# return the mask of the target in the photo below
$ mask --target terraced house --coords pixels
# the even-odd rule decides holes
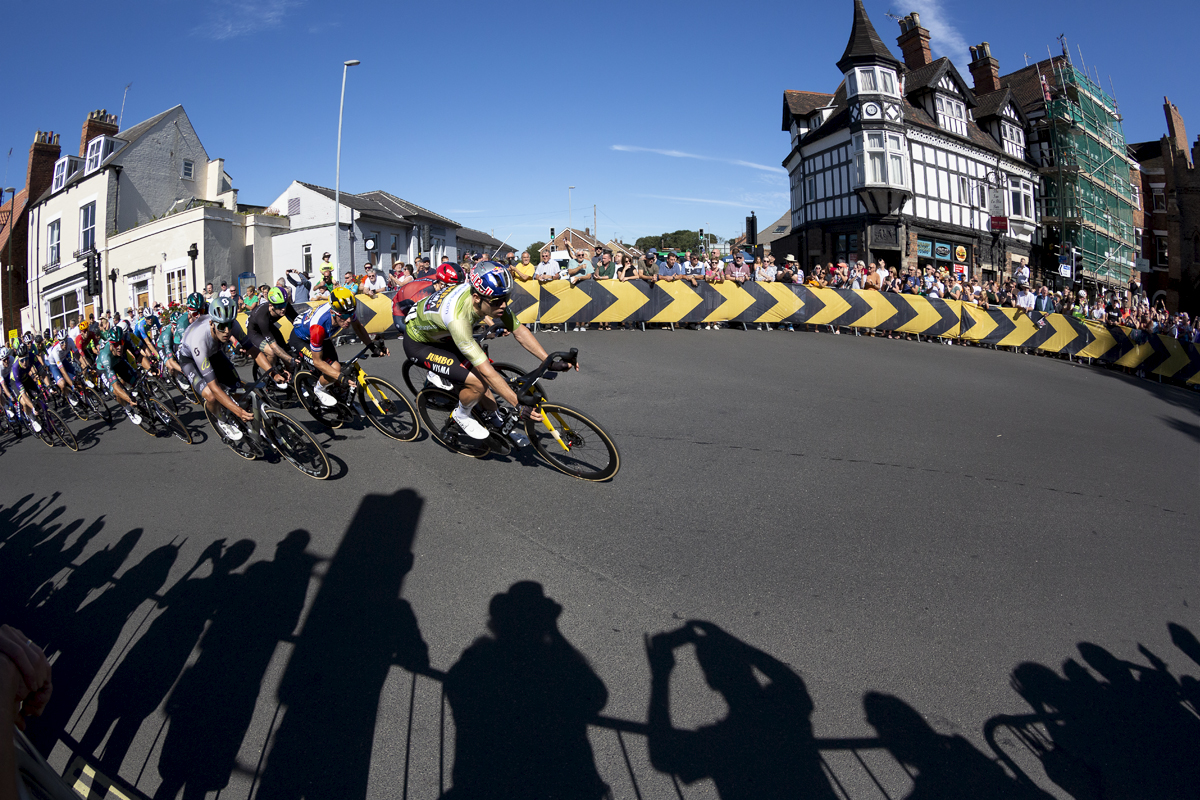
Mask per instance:
[[[235,281],[239,275],[270,274],[271,235],[288,227],[287,217],[264,213],[237,204],[237,193],[221,159],[210,159],[182,106],[176,106],[131,127],[121,130],[117,118],[103,110],[89,113],[83,126],[78,156],[66,154],[54,162],[51,186],[32,202],[28,212],[27,280],[29,304],[21,313],[24,330],[71,328],[78,320],[105,309],[125,310],[163,302],[178,302],[210,281]]]
[[[782,128],[790,134],[792,149],[783,163],[791,179],[791,223],[806,267],[827,262],[881,259],[893,267],[945,266],[961,275],[989,279],[1011,274],[1018,265],[1037,257],[1037,170],[1026,156],[1026,121],[1019,105],[996,78],[996,65],[986,44],[974,49],[975,89],[970,88],[948,58],[931,59],[929,34],[915,13],[901,21],[902,64],[879,38],[860,0],[855,0],[852,29],[843,57],[836,63],[843,79],[834,93],[785,91]]]

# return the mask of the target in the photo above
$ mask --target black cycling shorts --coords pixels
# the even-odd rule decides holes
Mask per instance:
[[[441,345],[418,342],[407,336],[404,340],[404,350],[407,357],[419,363],[430,371],[447,378],[455,384],[465,384],[471,372],[472,366],[469,360],[453,345]]]
[[[210,354],[209,363],[217,382],[226,388],[230,388],[238,384],[240,379],[235,369],[223,350]],[[194,360],[181,347],[175,356],[182,370],[198,396],[202,396],[203,390],[207,384]]]

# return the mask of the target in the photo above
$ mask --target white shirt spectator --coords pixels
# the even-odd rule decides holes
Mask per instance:
[[[385,290],[387,285],[386,281],[380,274],[375,274],[374,279],[366,278],[365,277],[361,285],[364,292],[371,290],[375,292],[380,292]]]
[[[1017,283],[1020,284],[1029,284],[1030,270],[1027,264],[1022,264],[1016,273]]]
[[[1031,292],[1025,289],[1021,289],[1018,293],[1016,299],[1017,306],[1027,311],[1032,311],[1034,307],[1035,295]]]
[[[539,278],[546,277],[555,279],[559,277],[560,271],[560,265],[555,261],[552,260],[539,263],[535,271],[535,277]]]
[[[774,282],[776,275],[776,267],[772,265],[763,265],[755,270],[755,282]]]

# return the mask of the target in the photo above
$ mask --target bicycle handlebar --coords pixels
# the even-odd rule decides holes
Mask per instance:
[[[571,348],[569,352],[560,351],[549,354],[545,360],[535,369],[523,376],[512,380],[512,387],[517,396],[520,403],[529,405],[533,404],[534,398],[529,392],[533,385],[540,379],[553,363],[560,361],[573,366],[577,363],[578,348]]]

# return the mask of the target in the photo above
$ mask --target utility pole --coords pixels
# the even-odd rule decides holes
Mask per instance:
[[[599,241],[597,219],[596,214],[596,210],[597,206],[594,204],[593,211],[593,236],[598,243]]]

